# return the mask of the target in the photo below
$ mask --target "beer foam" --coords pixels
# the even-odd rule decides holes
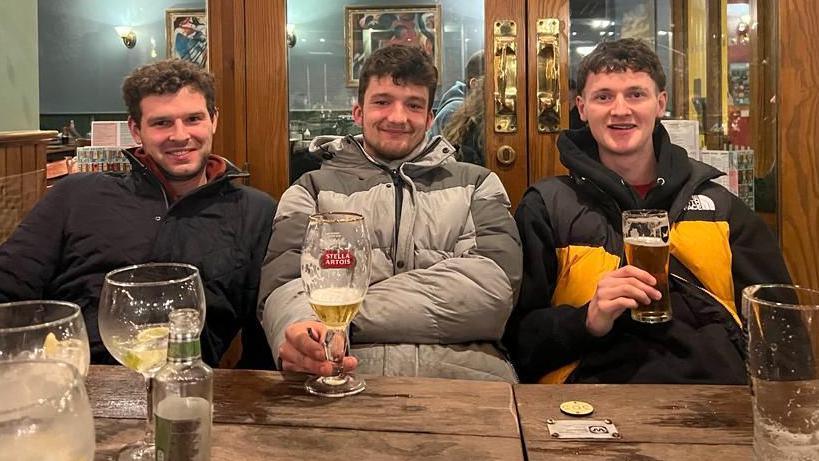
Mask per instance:
[[[308,297],[311,303],[328,306],[353,304],[363,301],[363,294],[356,289],[347,287],[333,287],[329,288],[323,288],[312,290]]]
[[[625,243],[638,246],[651,247],[659,247],[668,246],[668,243],[663,241],[660,237],[642,236],[638,237],[626,237],[624,240]]]

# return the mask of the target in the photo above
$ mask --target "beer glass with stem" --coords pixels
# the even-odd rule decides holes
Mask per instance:
[[[197,268],[191,265],[175,263],[149,263],[117,269],[106,274],[100,298],[99,317],[100,335],[109,352],[122,364],[130,369],[141,373],[145,379],[147,396],[146,429],[143,441],[127,446],[120,451],[118,460],[154,460],[152,386],[152,377],[166,361],[167,353],[169,313],[175,309],[190,308],[199,310],[201,322],[200,329],[204,324],[206,303],[202,282]]]
[[[655,288],[662,294],[661,300],[653,300],[647,305],[640,304],[630,312],[633,320],[646,323],[659,323],[671,320],[672,316],[670,301],[668,279],[669,257],[669,224],[667,212],[663,210],[638,209],[623,211],[622,220],[625,254],[627,263],[651,274],[656,280]]]
[[[87,375],[90,360],[89,343],[86,328],[80,307],[74,303],[59,301],[35,300],[0,304],[0,361],[17,360],[57,360],[66,362],[74,366],[83,378]]]
[[[317,338],[323,343],[326,359],[334,364],[334,375],[325,377],[319,376],[308,379],[305,385],[307,391],[315,395],[331,397],[340,397],[356,394],[364,390],[365,381],[347,372],[343,369],[343,359],[349,350],[348,327],[361,305],[369,285],[371,266],[371,247],[368,230],[363,217],[357,214],[342,212],[329,212],[310,216],[303,244],[301,258],[301,277],[311,306],[319,319],[327,328],[323,338]]]

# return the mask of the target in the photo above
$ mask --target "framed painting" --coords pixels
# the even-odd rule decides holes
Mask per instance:
[[[397,7],[349,6],[345,7],[346,72],[348,86],[357,86],[361,67],[365,59],[374,51],[384,46],[399,43],[416,46],[426,51],[432,58],[437,68],[441,71],[441,5],[417,5],[415,6]]]
[[[167,49],[167,58],[177,58],[192,62],[204,68],[207,68],[207,57],[208,53],[207,40],[208,33],[207,26],[207,17],[205,9],[167,9],[165,13]]]

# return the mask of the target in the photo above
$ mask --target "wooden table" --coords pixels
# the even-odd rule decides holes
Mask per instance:
[[[746,461],[752,458],[752,413],[748,388],[744,386],[658,385],[515,385],[514,390],[527,456],[530,461],[545,460],[693,460]],[[619,432],[621,439],[590,441],[575,441],[551,438],[547,428],[546,419],[563,420],[577,418],[562,414],[559,409],[560,403],[569,400],[581,400],[594,405],[594,414],[582,418],[594,420],[612,420]]]
[[[373,377],[367,379],[367,389],[359,395],[341,399],[321,398],[309,395],[303,390],[303,376],[287,376],[274,372],[229,370],[215,370],[214,389],[214,425],[212,439],[212,460],[345,459],[353,461],[422,459],[429,460],[524,460],[512,387],[504,383],[437,379]],[[92,366],[86,383],[95,419],[97,443],[97,459],[110,459],[123,445],[140,439],[144,427],[145,399],[141,376],[122,367]]]

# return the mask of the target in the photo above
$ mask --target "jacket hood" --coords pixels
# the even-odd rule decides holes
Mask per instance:
[[[655,155],[657,159],[657,183],[644,200],[638,197],[621,176],[607,168],[600,162],[598,146],[588,127],[562,132],[557,141],[561,162],[569,171],[574,180],[580,183],[592,182],[598,191],[612,198],[622,210],[640,208],[656,208],[669,210],[672,216],[676,216],[686,205],[689,197],[700,184],[725,174],[710,166],[689,158],[685,150],[671,143],[668,133],[661,123],[657,123],[652,136]]]
[[[343,169],[347,170],[360,169],[390,170],[390,166],[385,162],[367,153],[363,146],[364,142],[363,135],[349,136],[319,136],[313,139],[309,147],[310,152],[319,154],[323,158],[322,169]],[[450,161],[456,161],[453,156],[456,150],[446,139],[440,136],[434,136],[421,143],[417,148],[404,159],[399,168],[404,173],[411,176],[417,172],[424,171]]]
[[[438,106],[439,111],[445,106],[449,103],[455,100],[462,101],[465,99],[467,87],[465,83],[460,81],[456,81],[450,88],[446,90],[442,96]]]

